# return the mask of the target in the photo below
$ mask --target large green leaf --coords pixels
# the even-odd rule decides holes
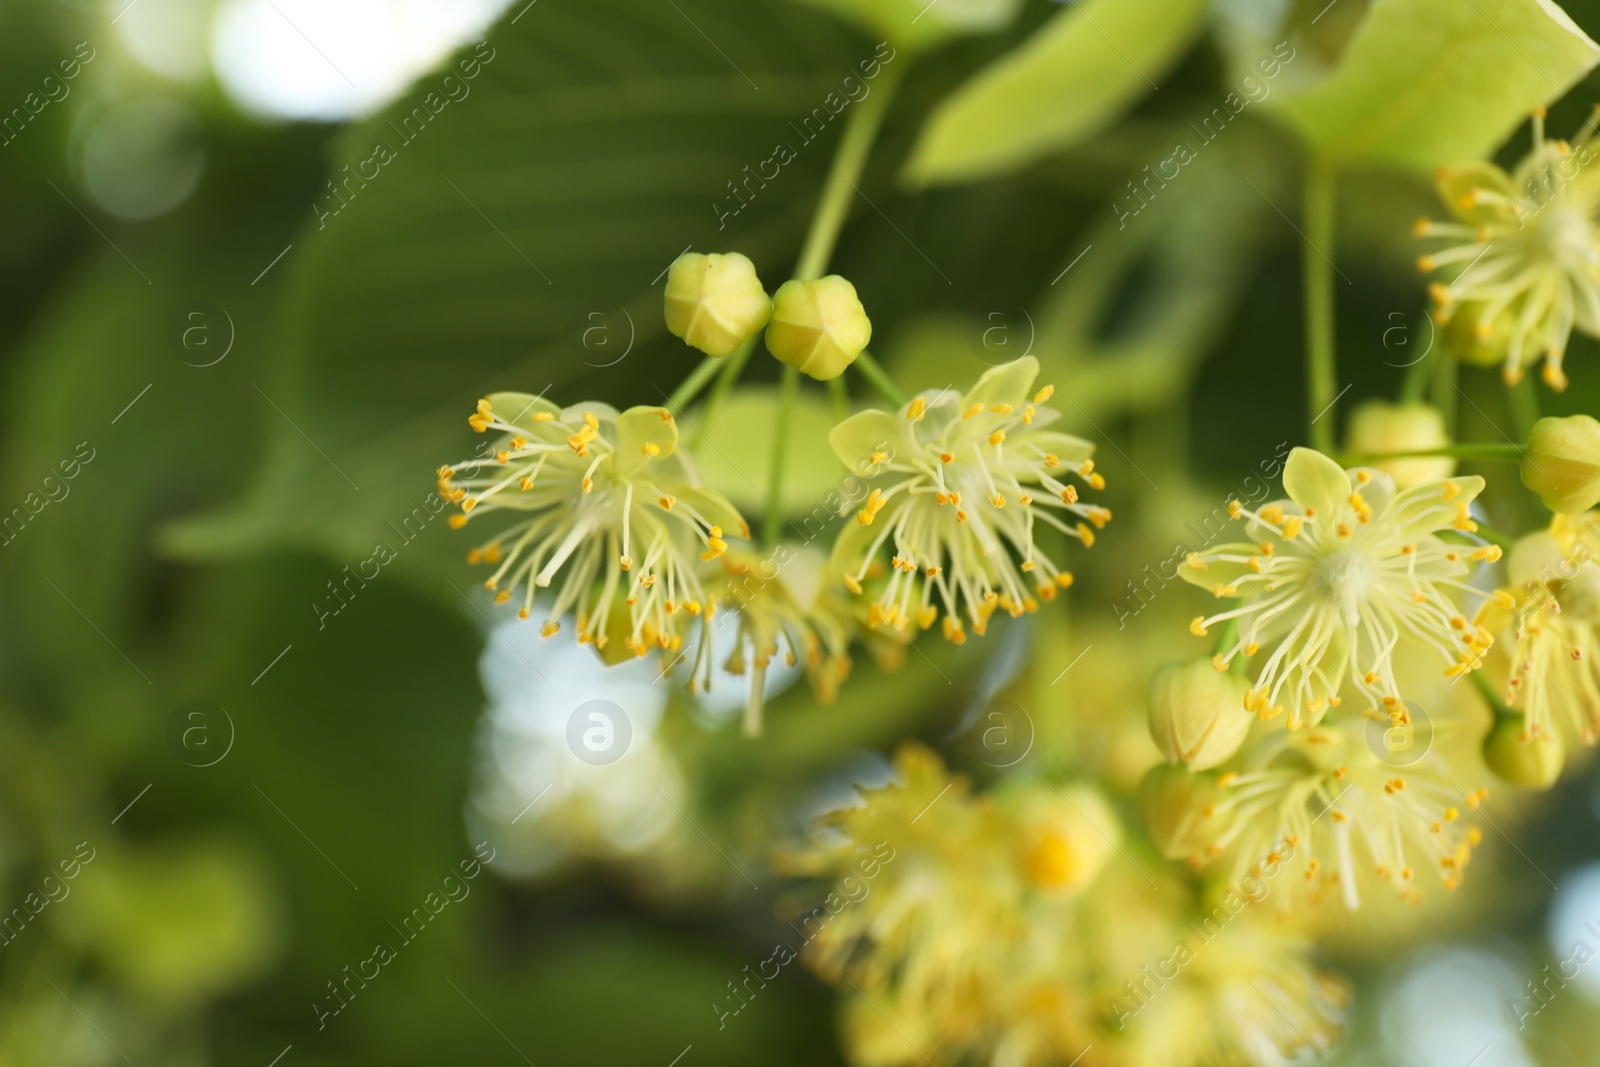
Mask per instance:
[[[939,105],[928,119],[907,169],[910,179],[923,183],[978,180],[1006,173],[1098,133],[1154,87],[1193,40],[1207,7],[1205,0],[1085,0],[1060,13],[1028,41],[983,70]]]
[[[874,49],[821,13],[778,0],[544,0],[499,25],[486,43],[457,57],[453,73],[425,76],[403,102],[348,134],[334,168],[345,203],[327,193],[285,266],[293,272],[280,349],[289,373],[267,389],[280,410],[273,456],[249,497],[233,510],[171,529],[167,547],[194,556],[293,543],[342,554],[363,552],[429,496],[438,464],[468,457],[481,441],[466,428],[476,398],[496,390],[544,391],[563,405],[602,395],[612,403],[661,403],[698,355],[664,332],[660,276],[685,248],[744,252],[772,287],[786,277],[850,104],[842,79],[872,88],[862,71]],[[365,164],[381,146],[394,153],[387,164]],[[424,556],[457,539],[434,535]]]
[[[1370,163],[1423,171],[1483,155],[1501,142],[1532,109],[1560,97],[1600,61],[1600,48],[1552,0],[1390,0],[1374,5],[1332,76],[1302,95],[1277,97],[1273,104],[1323,159],[1336,164]]]

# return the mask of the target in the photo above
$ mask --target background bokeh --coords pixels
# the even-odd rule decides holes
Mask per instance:
[[[1173,587],[1129,617],[1131,588],[1181,531],[1303,430],[1296,140],[1255,106],[1132,218],[1128,185],[1284,31],[1304,50],[1286,80],[1334,62],[1366,5],[1218,0],[1195,40],[1073,143],[967,182],[923,185],[906,163],[933,106],[1060,11],[1031,1],[1009,23],[918,56],[901,87],[834,260],[872,312],[876,353],[904,382],[966,384],[986,367],[1031,350],[1057,379],[1110,480],[1118,530],[1079,571],[1069,609],[1003,625],[960,650],[926,641],[893,673],[863,659],[837,704],[823,708],[777,671],[766,737],[739,738],[737,681],[696,702],[651,662],[604,669],[586,648],[539,637],[492,606],[460,559],[465,547],[426,506],[436,466],[471,447],[464,416],[490,388],[658,404],[695,362],[661,323],[659,277],[683,248],[741,250],[777,278],[795,256],[839,131],[825,132],[744,202],[731,189],[877,42],[825,10],[783,0],[28,0],[0,8],[0,110],[18,109],[0,148],[0,514],[10,516],[0,548],[0,909],[22,909],[0,937],[0,1065],[637,1064],[839,1064],[835,993],[795,966],[721,1026],[713,1002],[777,940],[803,890],[774,871],[772,856],[855,784],[882,784],[895,742],[919,736],[984,782],[1002,774],[986,714],[999,706],[1039,759],[1067,758],[1127,790],[1153,759],[1137,705],[1153,667],[1179,656],[1188,593]],[[1600,778],[1580,766],[1551,793],[1503,810],[1509,832],[1465,898],[1416,920],[1372,908],[1329,930],[1322,947],[1357,982],[1350,1042],[1335,1061],[1448,1067],[1600,1064],[1600,962],[1589,966],[1523,1030],[1508,1003],[1600,920]],[[1435,204],[1426,180],[1373,169],[1343,179],[1337,311],[1344,404],[1393,393],[1404,367],[1435,344],[1408,224]],[[752,389],[701,430],[702,467],[732,498],[760,501],[739,460],[766,454],[776,364],[761,357]],[[820,391],[796,419],[788,507],[805,516],[844,473],[823,444],[830,415]],[[1462,367],[1463,440],[1492,440],[1520,419],[1493,369]],[[622,712],[632,732],[624,756],[599,766],[574,757],[568,717],[594,699]],[[1574,340],[1571,391],[1542,399],[1547,414],[1600,410],[1595,342]],[[1552,131],[1580,125],[1600,91],[1594,74],[1551,110]],[[1539,521],[1510,494],[1487,503],[1507,529]],[[1562,5],[1591,36],[1600,36],[1600,2]]]

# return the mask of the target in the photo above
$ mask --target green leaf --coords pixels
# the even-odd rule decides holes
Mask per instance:
[[[1025,43],[984,69],[944,100],[928,118],[907,168],[907,177],[920,184],[980,180],[1013,171],[1046,155],[1074,145],[1104,129],[1151,89],[1179,58],[1198,32],[1207,6],[1205,0],[1085,0],[1060,13]]]
[[[1338,67],[1326,80],[1301,95],[1277,97],[1272,106],[1304,137],[1314,152],[1333,164],[1369,163],[1421,171],[1482,156],[1504,140],[1533,108],[1559,98],[1600,61],[1600,48],[1551,0],[1388,0],[1373,6]]]

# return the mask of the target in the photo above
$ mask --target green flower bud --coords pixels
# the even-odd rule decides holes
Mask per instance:
[[[1422,403],[1396,404],[1374,399],[1357,406],[1350,418],[1346,448],[1353,453],[1386,453],[1428,450],[1450,446],[1442,415],[1437,409]],[[1424,457],[1376,462],[1373,466],[1391,475],[1401,490],[1425,482],[1449,478],[1455,471],[1456,461],[1448,457]]]
[[[865,349],[871,338],[871,324],[852,283],[837,274],[810,281],[791,280],[783,284],[775,294],[773,311],[766,332],[766,346],[776,358],[818,380],[828,380],[838,377]]]
[[[1195,774],[1181,766],[1159,765],[1149,771],[1140,786],[1137,799],[1140,815],[1152,840],[1165,857],[1172,859],[1183,859],[1202,855],[1213,838],[1218,820],[1209,814],[1220,795],[1216,779],[1208,774]]]
[[[1160,670],[1153,679],[1149,702],[1149,722],[1152,738],[1170,763],[1187,763],[1191,770],[1202,771],[1220,765],[1236,753],[1249,731],[1253,717],[1244,707],[1249,684],[1242,677],[1215,668],[1210,660],[1200,659],[1187,664],[1172,664]]]
[[[716,254],[685,253],[671,265],[666,283],[664,309],[668,331],[710,356],[728,357],[767,323],[773,306],[749,259],[740,253]]]
[[[1483,755],[1486,763],[1497,776],[1514,785],[1535,790],[1547,790],[1558,780],[1564,765],[1565,747],[1559,735],[1549,729],[1532,738],[1526,733],[1522,715],[1499,716],[1483,744]]]
[[[1579,514],[1600,503],[1600,422],[1586,414],[1561,418],[1548,416],[1536,422],[1530,434],[1526,453],[1521,465],[1521,477],[1524,485],[1537,494],[1548,508],[1560,514]]]

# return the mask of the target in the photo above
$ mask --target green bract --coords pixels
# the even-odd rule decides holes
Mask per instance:
[[[1151,78],[1160,78],[1175,63],[1200,29],[1207,5],[1205,0],[1089,0],[1066,7],[1025,43],[987,67],[941,102],[929,117],[908,167],[908,177],[919,182],[976,180],[1008,172],[1097,133],[1152,89]]]
[[[1438,166],[1481,156],[1503,141],[1534,107],[1554,100],[1600,62],[1600,48],[1554,3],[1547,0],[1388,0],[1374,4],[1336,69],[1325,80],[1303,93],[1279,98],[1272,106],[1303,136],[1315,154],[1334,164],[1377,163],[1426,173]]]

